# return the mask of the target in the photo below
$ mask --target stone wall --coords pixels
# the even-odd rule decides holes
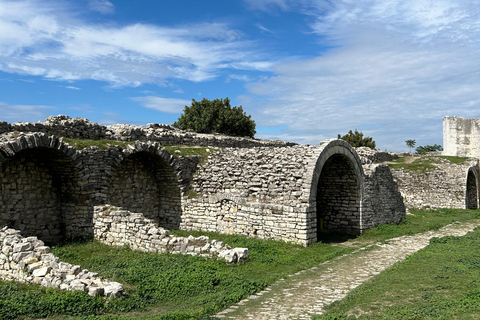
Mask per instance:
[[[364,165],[365,177],[365,193],[363,205],[363,211],[362,228],[367,229],[372,228],[378,225],[392,222],[397,223],[401,221],[405,216],[406,209],[403,198],[388,166],[384,164],[374,164],[370,165]]]
[[[452,163],[446,159],[440,157],[436,158],[430,158],[436,168],[422,173],[416,173],[401,169],[391,169],[392,174],[397,183],[404,200],[406,207],[413,208],[422,208],[426,207],[437,208],[457,208],[464,209],[468,207],[473,208],[478,208],[478,188],[479,184],[478,175],[478,159],[469,159],[462,163],[458,164]],[[474,176],[469,178],[471,192],[467,193],[467,179],[470,172],[474,172]],[[467,201],[474,202],[467,206]]]
[[[20,228],[25,235],[34,234],[47,237],[46,241],[55,242],[67,238],[93,235],[93,206],[108,203],[135,212],[141,212],[161,227],[170,228],[198,229],[228,233],[238,233],[265,238],[272,238],[306,245],[318,241],[319,230],[324,229],[357,235],[366,228],[388,220],[381,210],[393,205],[389,212],[402,212],[402,206],[385,195],[395,189],[394,181],[384,174],[371,179],[364,175],[361,160],[353,148],[343,140],[327,140],[316,146],[301,145],[284,147],[213,148],[208,160],[200,166],[198,157],[175,157],[169,154],[156,142],[137,142],[124,148],[116,146],[103,150],[93,147],[77,151],[53,136],[49,137],[42,133],[19,134],[18,138],[0,145],[0,165],[2,169],[3,224]],[[47,196],[30,207],[29,197],[36,199],[37,192],[46,192]],[[374,192],[366,188],[365,182],[376,181],[378,188]],[[388,221],[398,221],[396,214]],[[29,192],[30,186],[35,186],[36,191]],[[17,175],[26,178],[16,180]],[[386,192],[378,192],[379,187]]]
[[[134,213],[124,209],[108,205],[103,206],[96,206],[94,212],[94,218],[95,224],[94,231],[95,239],[107,244],[115,246],[127,246],[134,250],[138,250],[146,252],[165,253],[175,253],[210,256],[217,256],[231,263],[241,262],[248,258],[248,248],[232,248],[221,241],[213,240],[210,241],[208,237],[202,236],[196,238],[192,236],[186,237],[175,237],[167,230],[158,226],[158,224],[152,220],[147,218],[141,213]]]
[[[446,116],[443,120],[443,149],[444,147],[443,155],[451,156],[472,157],[480,158],[480,119],[468,119],[452,116]]]
[[[22,282],[39,284],[46,287],[57,288],[73,291],[73,290],[84,291],[93,296],[97,295],[111,297],[118,297],[123,295],[123,287],[120,283],[103,280],[97,273],[90,272],[77,265],[73,265],[64,262],[60,262],[58,257],[49,252],[51,248],[44,246],[44,242],[33,236],[27,237],[22,237],[19,230],[11,229],[4,227],[0,231],[0,278],[7,280],[13,280]]]
[[[99,139],[108,139],[120,141],[149,141],[161,143],[163,145],[189,145],[208,146],[231,147],[242,147],[240,148],[259,146],[287,146],[294,145],[297,143],[236,137],[222,135],[202,134],[179,130],[169,125],[163,124],[149,124],[145,127],[122,124],[118,124],[107,126],[100,124],[94,123],[84,118],[73,118],[63,115],[58,116],[50,116],[42,123],[19,122],[10,124],[4,122],[0,122],[0,134],[4,134],[8,140],[12,135],[5,134],[17,132],[31,133],[38,132],[65,138],[98,140]]]
[[[367,179],[364,175],[360,160],[353,149],[345,141],[333,139],[325,141],[320,146],[310,146],[302,145],[280,148],[221,149],[212,153],[207,162],[199,167],[192,182],[192,190],[199,196],[187,199],[183,206],[182,229],[200,229],[228,233],[238,233],[265,238],[272,238],[306,245],[317,241],[319,230],[324,229],[352,234],[358,234],[365,230],[364,226],[372,227],[380,223],[398,221],[405,215],[405,209],[392,177],[380,169],[374,170],[373,176]],[[365,179],[374,184],[376,188],[364,188]],[[367,206],[364,206],[364,199],[368,199]],[[382,213],[385,208],[389,210],[387,214]],[[395,192],[390,196],[386,195],[390,192]]]

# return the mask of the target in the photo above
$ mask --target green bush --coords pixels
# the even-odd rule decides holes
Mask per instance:
[[[220,133],[228,135],[247,137],[253,138],[256,132],[255,129],[256,125],[254,120],[252,120],[250,115],[246,115],[241,106],[237,107],[231,107],[229,98],[209,100],[204,98],[200,101],[192,100],[191,106],[185,106],[183,113],[173,125],[178,128],[184,130],[192,130],[198,133]]]
[[[363,137],[363,132],[358,132],[355,128],[355,132],[349,131],[346,135],[342,136],[338,133],[338,139],[341,139],[347,141],[353,147],[368,147],[374,149],[375,149],[376,145],[376,144],[372,137]]]

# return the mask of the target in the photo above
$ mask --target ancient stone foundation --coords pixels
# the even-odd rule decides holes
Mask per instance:
[[[223,242],[215,240],[210,241],[208,237],[204,236],[196,237],[191,236],[187,237],[175,237],[167,230],[158,226],[158,224],[147,218],[141,213],[133,213],[129,211],[109,205],[103,206],[96,206],[94,212],[94,219],[95,223],[94,230],[95,239],[107,244],[115,246],[127,246],[132,249],[146,252],[186,254],[218,257],[224,259],[230,263],[234,263],[241,262],[248,258],[248,248],[232,248]]]
[[[44,246],[44,242],[33,236],[24,238],[20,235],[20,231],[5,227],[0,230],[0,242],[1,246],[0,259],[0,278],[7,280],[14,280],[22,282],[39,284],[45,287],[58,288],[73,291],[83,291],[93,296],[120,297],[123,293],[123,288],[122,284],[115,282],[111,282],[104,280],[96,273],[83,269],[79,266],[59,261],[59,258],[49,252],[51,248]]]

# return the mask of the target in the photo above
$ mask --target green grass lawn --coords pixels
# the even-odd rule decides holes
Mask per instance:
[[[224,241],[233,247],[249,247],[250,257],[246,262],[236,265],[228,265],[222,260],[192,256],[180,255],[143,253],[119,247],[110,247],[94,241],[66,244],[53,248],[52,252],[60,257],[61,261],[69,262],[99,273],[105,278],[123,283],[127,293],[124,298],[108,300],[90,297],[84,293],[59,291],[32,285],[24,285],[8,282],[0,282],[0,319],[32,318],[97,320],[128,319],[204,319],[255,292],[259,291],[280,278],[315,265],[368,244],[407,234],[411,234],[439,228],[452,222],[480,218],[480,212],[469,210],[414,211],[399,225],[390,224],[384,225],[368,231],[358,238],[349,240],[345,243],[335,243],[334,237],[325,243],[318,243],[306,248],[301,246],[277,241],[255,239],[237,235],[223,235],[210,233],[194,232],[194,235],[206,234],[213,238]],[[178,235],[190,234],[193,232],[173,231]]]

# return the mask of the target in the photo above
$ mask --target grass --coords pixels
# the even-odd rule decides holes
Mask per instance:
[[[469,159],[466,157],[440,156],[422,156],[409,163],[405,162],[406,157],[401,157],[392,161],[388,164],[390,168],[395,169],[401,169],[409,171],[413,173],[419,174],[423,173],[437,169],[436,164],[440,163],[442,158],[453,164],[462,164]]]
[[[81,150],[85,148],[89,148],[93,146],[99,147],[101,149],[107,149],[116,145],[121,146],[119,147],[125,148],[129,145],[132,145],[136,142],[132,141],[118,141],[105,139],[97,140],[79,139],[63,138],[63,141],[78,150]]]
[[[125,148],[129,145],[135,144],[135,141],[120,141],[104,139],[98,140],[79,139],[63,138],[63,141],[78,150],[95,146],[101,149],[107,149],[116,145]],[[200,156],[201,162],[206,161],[210,153],[210,149],[205,147],[185,146],[163,146],[167,152],[176,157],[183,156]]]
[[[202,164],[207,160],[210,153],[211,148],[200,147],[190,146],[164,146],[165,150],[172,155],[176,157],[183,156],[200,156],[200,164]]]
[[[368,231],[358,238],[348,240],[347,244],[325,243],[317,243],[306,248],[298,245],[278,241],[249,238],[238,235],[225,235],[201,232],[171,231],[177,235],[192,234],[196,236],[204,234],[227,243],[234,247],[249,247],[250,257],[246,262],[236,265],[229,265],[221,260],[185,255],[155,254],[138,252],[121,247],[112,247],[93,241],[65,244],[52,248],[52,252],[60,257],[61,261],[69,262],[99,273],[106,278],[123,283],[127,293],[125,297],[120,299],[106,300],[90,297],[83,293],[69,292],[7,282],[0,282],[0,319],[7,319],[47,317],[52,320],[65,319],[97,320],[130,319],[206,319],[211,315],[286,276],[311,267],[367,244],[406,234],[411,234],[439,228],[451,222],[479,218],[480,212],[469,210],[446,210],[415,211],[398,225],[391,224],[383,225]],[[467,263],[475,264],[476,258]],[[361,296],[368,296],[368,291]],[[343,312],[335,309],[334,313]]]
[[[329,306],[326,314],[313,318],[318,320],[375,319],[383,320],[392,319],[404,320],[415,319],[478,319],[480,312],[480,229],[463,237],[455,237],[433,238],[428,247],[410,256],[404,261],[397,264],[351,292],[346,298]]]

